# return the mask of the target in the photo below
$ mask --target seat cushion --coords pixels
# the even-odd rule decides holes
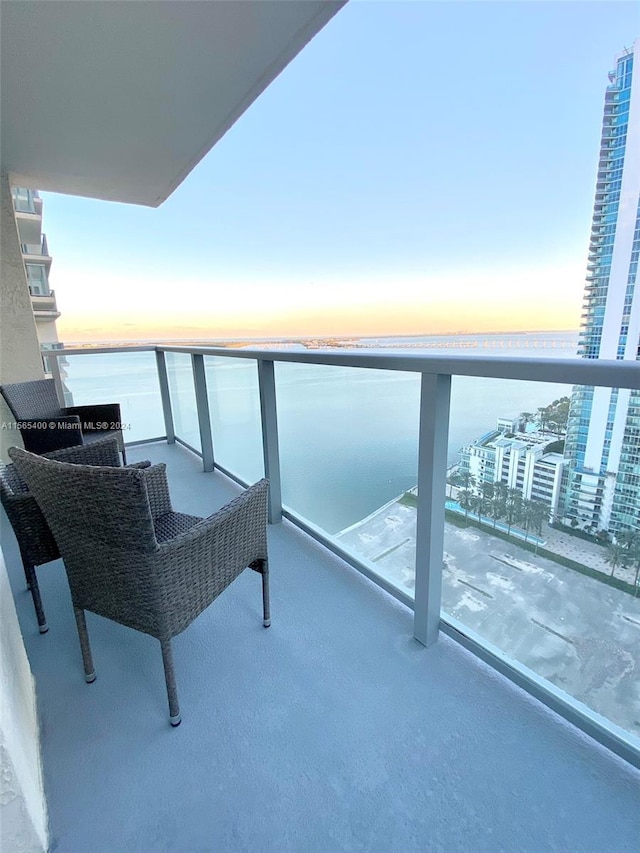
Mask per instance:
[[[154,521],[154,526],[156,538],[158,543],[165,542],[185,532],[203,520],[203,518],[176,512],[169,512],[157,517]]]

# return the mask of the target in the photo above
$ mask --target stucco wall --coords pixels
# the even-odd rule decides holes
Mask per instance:
[[[2,553],[0,548],[0,850],[15,853],[38,853],[47,849],[47,819],[40,759],[39,734],[33,679],[24,647]]]
[[[40,761],[39,738],[34,683],[25,651],[0,547],[0,850],[15,853],[36,853],[47,849],[47,819]],[[1,234],[0,257],[0,383],[41,378],[43,373],[36,330],[20,248],[8,181],[2,176],[0,192],[0,218]],[[18,432],[1,427],[11,422],[12,417],[2,400],[0,408],[0,455],[5,456],[7,446],[21,442]],[[0,529],[6,530],[6,518]]]
[[[6,174],[0,177],[0,229],[1,233],[0,256],[0,384],[39,378],[44,376],[35,322],[32,309],[8,180]],[[6,459],[6,450],[10,445],[21,444],[19,433],[5,427],[12,422],[12,417],[3,400],[0,400],[0,459]]]

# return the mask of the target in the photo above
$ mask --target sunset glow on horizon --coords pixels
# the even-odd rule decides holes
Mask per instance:
[[[620,46],[634,39],[637,22],[633,4],[610,2],[603,17],[599,3],[348,3],[277,78],[158,209],[43,193],[44,223],[53,260],[50,281],[57,297],[59,339],[64,342],[402,335],[577,330],[580,323],[602,119],[603,81]]]
[[[175,304],[179,288],[156,281],[151,303],[148,290],[123,281],[117,283],[124,304],[122,310],[101,310],[92,290],[84,302],[96,303],[81,311],[65,308],[65,296],[61,293],[59,303],[63,313],[58,324],[61,339],[78,342],[120,340],[315,337],[346,337],[478,333],[578,329],[578,309],[583,285],[580,266],[517,273],[509,272],[460,276],[442,275],[387,284],[382,280],[350,283],[326,282],[313,288],[291,287],[271,282],[258,287],[239,283],[222,286],[211,284],[188,296],[200,304],[196,312],[183,297]],[[508,304],[496,311],[508,293]],[[97,288],[97,295],[106,292],[106,286]],[[74,277],[70,270],[67,281],[72,284]],[[445,298],[448,293],[457,294],[453,300]]]

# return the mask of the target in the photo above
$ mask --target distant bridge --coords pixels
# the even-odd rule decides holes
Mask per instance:
[[[476,349],[562,349],[576,351],[578,344],[577,339],[558,339],[528,337],[498,338],[491,337],[470,339],[466,338],[454,339],[448,338],[427,340],[419,342],[369,343],[359,342],[355,345],[358,349],[367,348],[439,349],[461,349],[465,348]]]

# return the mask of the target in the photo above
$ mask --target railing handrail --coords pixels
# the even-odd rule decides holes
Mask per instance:
[[[175,346],[159,344],[151,345],[85,348],[66,348],[56,351],[56,356],[98,354],[125,352],[171,352],[184,354],[320,365],[387,370],[445,375],[546,382],[551,383],[622,388],[640,390],[640,362],[632,361],[573,358],[537,358],[523,357],[414,354],[381,351],[375,352],[337,352],[329,350],[302,351],[249,349],[197,346]]]
[[[55,351],[61,355],[80,355],[101,354],[131,352],[154,352],[159,348],[154,344],[148,345],[123,346],[87,347],[66,347],[65,348]]]

